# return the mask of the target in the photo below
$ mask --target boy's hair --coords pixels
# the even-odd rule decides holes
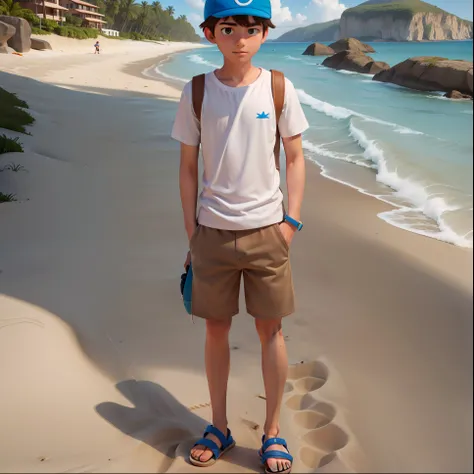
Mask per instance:
[[[214,36],[215,32],[215,28],[220,20],[226,20],[230,18],[232,19],[240,26],[246,27],[261,26],[263,27],[263,33],[265,34],[269,28],[275,28],[275,26],[271,20],[272,19],[266,19],[259,17],[249,17],[248,15],[237,15],[229,17],[223,18],[210,17],[201,24],[200,27],[203,31],[208,28]],[[253,22],[249,19],[253,18]]]

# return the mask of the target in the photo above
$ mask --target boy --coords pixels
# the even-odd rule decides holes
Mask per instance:
[[[95,53],[93,54],[100,54],[100,45],[99,41],[97,41],[94,46],[95,50]]]
[[[294,313],[294,297],[289,255],[290,244],[297,230],[301,230],[300,214],[305,182],[305,167],[301,134],[309,127],[292,83],[285,79],[285,101],[278,128],[283,140],[287,162],[288,214],[284,212],[279,172],[274,157],[277,127],[271,72],[252,65],[252,59],[266,40],[271,23],[271,0],[207,0],[205,6],[205,21],[201,26],[207,39],[216,45],[223,55],[224,67],[205,75],[205,91],[201,114],[197,117],[193,103],[192,83],[188,83],[183,91],[172,135],[181,145],[180,186],[184,221],[190,244],[185,268],[192,262],[193,271],[192,314],[206,320],[206,337],[205,356],[213,419],[204,436],[192,449],[189,460],[194,465],[204,467],[212,465],[235,444],[227,425],[226,396],[230,364],[229,335],[232,319],[239,311],[238,305],[241,277],[244,276],[247,312],[254,317],[262,348],[262,362],[267,408],[260,457],[267,473],[290,473],[293,460],[283,439],[279,438],[279,419],[288,363],[281,323],[283,317]],[[196,220],[198,184],[198,156],[201,143],[204,169],[203,190],[199,198],[199,214]]]

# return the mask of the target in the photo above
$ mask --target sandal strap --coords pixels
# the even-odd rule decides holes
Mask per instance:
[[[211,434],[217,437],[220,442],[222,446],[222,450],[227,448],[229,445],[233,443],[233,441],[230,430],[228,428],[228,432],[226,437],[219,429],[212,425],[209,425],[206,429],[204,436],[205,438],[207,434]]]
[[[199,446],[203,446],[209,449],[213,454],[216,460],[218,459],[221,453],[221,450],[215,442],[207,438],[201,438],[194,446],[194,447]]]
[[[265,441],[265,436],[263,436],[262,441],[263,445],[262,446],[262,453],[263,453],[272,445],[281,445],[285,447],[288,451],[287,443],[285,439],[279,438],[270,438]]]
[[[284,451],[268,451],[263,454],[261,458],[263,463],[264,462],[268,461],[268,459],[282,459],[287,460],[293,463],[293,457],[291,454],[283,452]]]

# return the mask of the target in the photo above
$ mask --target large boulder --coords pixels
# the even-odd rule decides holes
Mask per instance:
[[[35,50],[52,50],[50,43],[43,39],[31,38],[31,48]]]
[[[382,71],[384,71],[390,69],[390,65],[388,63],[381,61],[374,61],[366,65],[366,69],[365,73],[374,75]]]
[[[14,35],[8,40],[8,45],[16,51],[21,53],[28,52],[31,48],[31,28],[29,24],[25,19],[16,17],[0,15],[0,21],[8,24],[14,27],[16,31]]]
[[[389,69],[391,67],[387,64],[382,62],[376,62],[369,56],[363,53],[346,51],[342,51],[324,60],[322,64],[327,67],[339,70],[344,70],[366,74],[374,74],[385,69]]]
[[[7,54],[8,52],[7,47],[7,43],[10,38],[15,34],[15,28],[9,24],[0,21],[0,54]]]
[[[333,49],[326,45],[319,43],[314,43],[309,46],[303,54],[303,55],[318,56],[329,56],[334,54],[335,52]]]
[[[363,43],[357,39],[353,38],[345,38],[337,41],[329,45],[330,49],[331,48],[337,53],[344,51],[348,51],[364,53],[374,53],[376,52],[370,45]]]
[[[473,85],[472,80],[473,62],[461,60],[450,60],[445,58],[433,57],[415,57],[406,60],[385,71],[380,72],[374,76],[373,80],[384,82],[392,83],[409,88],[425,91],[438,91],[449,92],[455,90],[463,94],[473,96]]]

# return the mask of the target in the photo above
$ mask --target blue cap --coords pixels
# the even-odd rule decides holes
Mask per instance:
[[[271,0],[206,0],[204,13],[205,21],[211,16],[217,18],[224,18],[232,16],[244,15],[260,17],[266,19],[271,19],[272,15]]]

